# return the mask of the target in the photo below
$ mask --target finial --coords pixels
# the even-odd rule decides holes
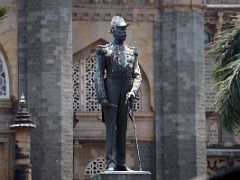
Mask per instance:
[[[20,99],[20,103],[26,103],[26,102],[25,98],[24,93],[22,93]]]
[[[20,98],[18,111],[14,119],[14,122],[11,126],[10,124],[10,128],[25,127],[35,128],[37,126],[35,125],[34,125],[31,118],[28,110],[27,105],[24,94],[22,93],[21,97]]]

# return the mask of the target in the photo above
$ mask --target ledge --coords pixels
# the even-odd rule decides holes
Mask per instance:
[[[0,100],[0,108],[11,108],[12,106],[11,101],[6,99],[7,100],[1,99]]]
[[[123,175],[127,175],[125,174],[130,175],[138,174],[142,175],[151,174],[150,172],[146,171],[105,171],[100,173],[100,174],[104,174],[108,175],[106,174],[113,175],[111,174]]]
[[[209,9],[222,9],[227,10],[236,9],[240,9],[240,4],[206,4],[206,8]]]
[[[82,118],[92,118],[94,117],[100,120],[101,120],[101,112],[75,112],[76,117],[77,119]],[[140,121],[144,119],[141,118],[149,118],[154,117],[155,113],[153,112],[134,112],[134,117],[138,119],[137,120],[139,119]]]
[[[151,173],[147,171],[106,171],[102,172],[100,174],[94,175],[91,178],[91,180],[110,180],[114,179],[121,180],[137,180],[135,179],[142,180],[150,180],[151,176]]]
[[[232,156],[230,157],[235,156],[240,156],[240,149],[207,149],[207,156]]]

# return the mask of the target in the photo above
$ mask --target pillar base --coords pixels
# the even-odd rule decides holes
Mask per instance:
[[[151,178],[151,173],[147,171],[105,171],[91,177],[91,180],[123,180],[150,180]]]
[[[14,168],[14,179],[17,180],[30,180],[32,179],[31,172],[31,165],[27,164],[17,164],[19,165],[15,165]]]

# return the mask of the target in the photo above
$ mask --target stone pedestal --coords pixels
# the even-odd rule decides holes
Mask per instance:
[[[25,128],[18,127],[18,129],[15,129],[15,143],[16,141],[15,148],[15,158],[14,175],[14,179],[17,180],[21,179],[22,180],[32,180],[32,167],[30,161],[30,145],[31,139],[30,141],[31,130],[32,129],[23,127]]]
[[[91,177],[91,180],[150,180],[151,178],[151,173],[147,171],[114,171],[112,172],[108,171],[104,171],[106,172],[102,172],[99,174],[95,175]]]

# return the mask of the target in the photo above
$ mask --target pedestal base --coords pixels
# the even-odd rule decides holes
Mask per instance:
[[[150,180],[151,178],[151,173],[147,171],[105,171],[91,177],[91,180]]]

